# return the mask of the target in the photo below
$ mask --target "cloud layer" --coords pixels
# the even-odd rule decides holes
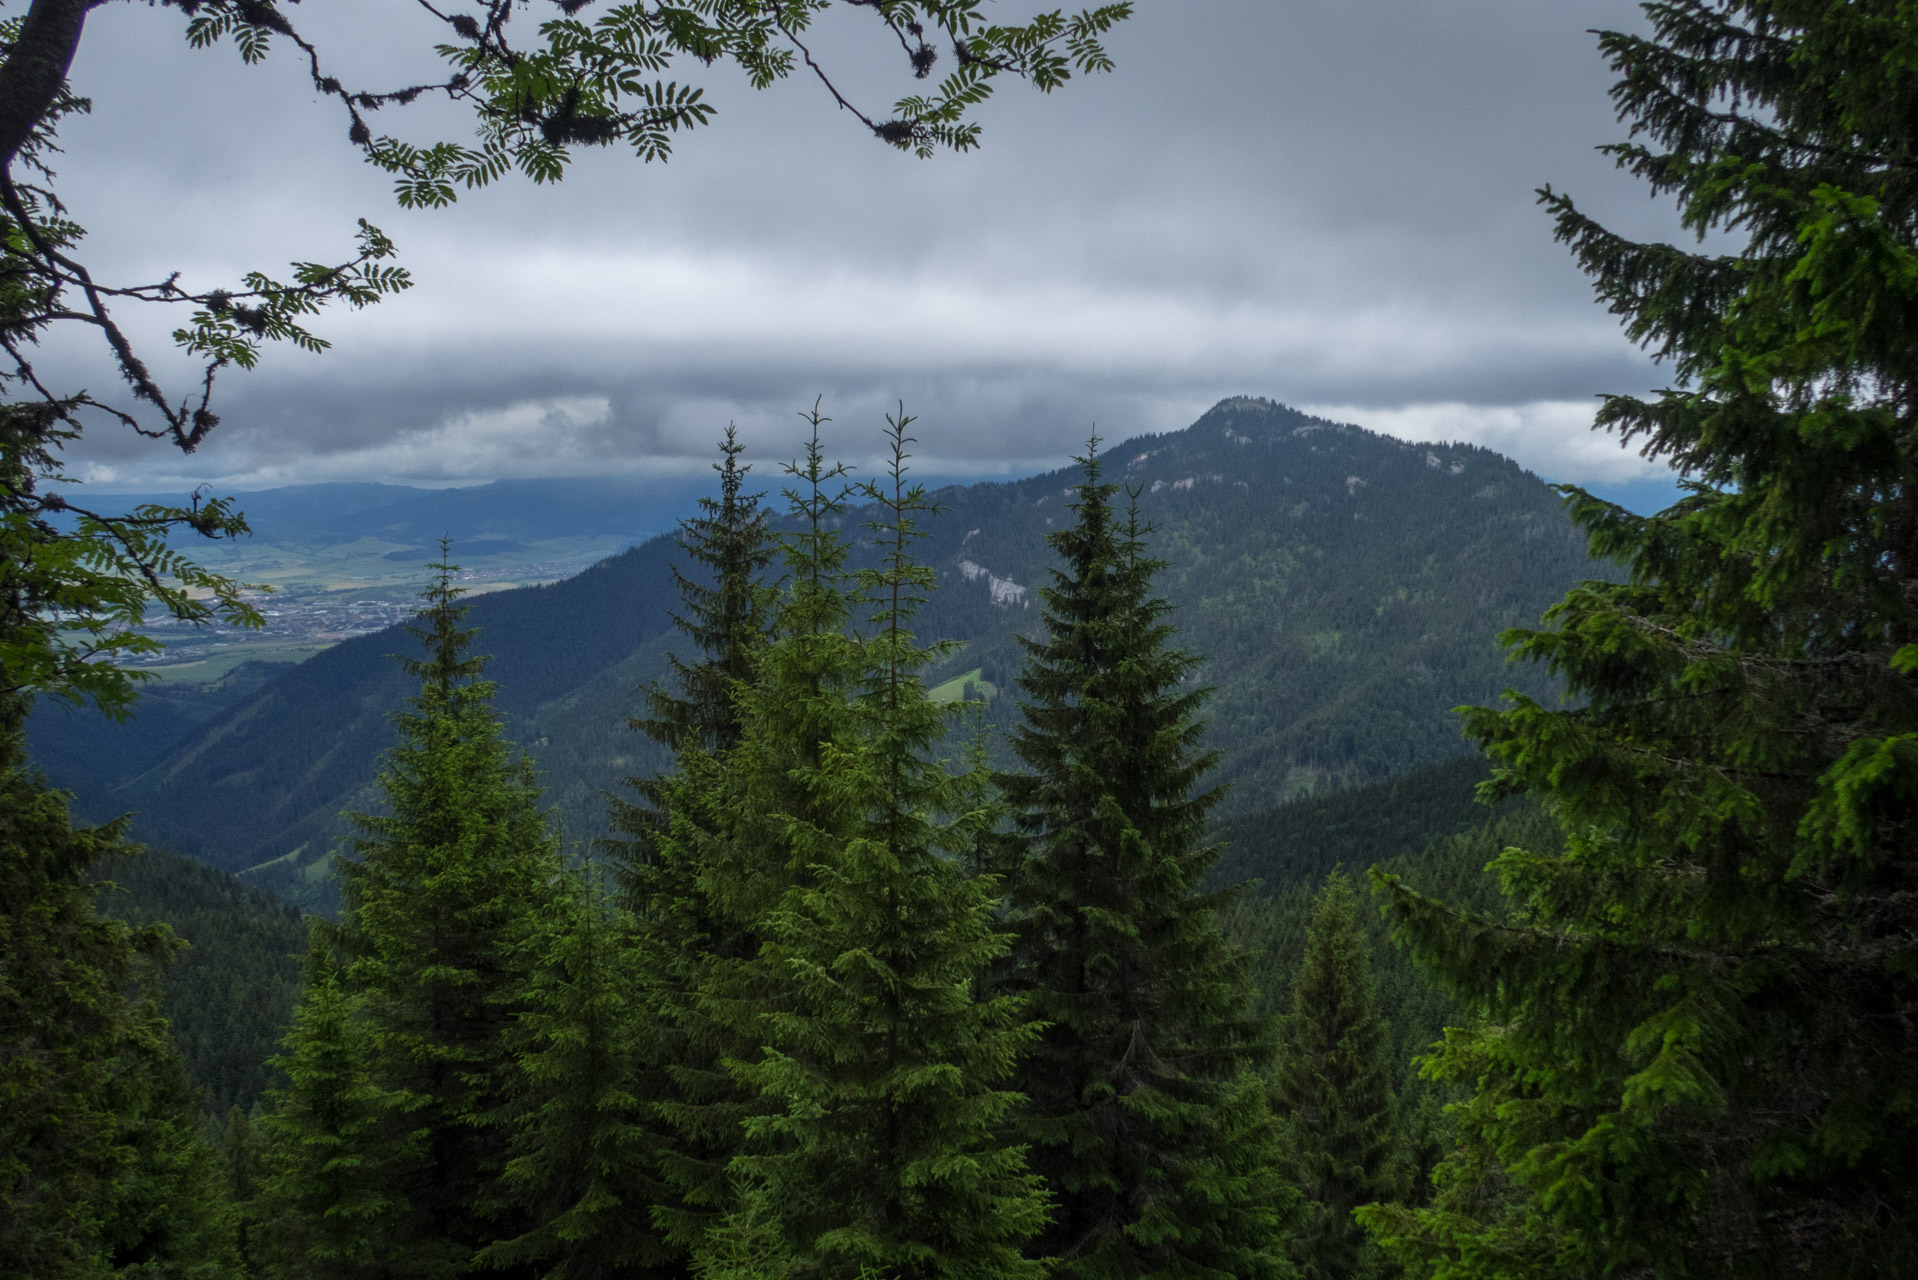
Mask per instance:
[[[1592,150],[1619,135],[1587,28],[1634,22],[1634,8],[1611,0],[1312,0],[1148,0],[1112,44],[1119,71],[1046,97],[1013,86],[985,109],[986,145],[978,154],[914,162],[873,142],[808,82],[754,94],[718,73],[719,118],[665,167],[594,153],[556,189],[509,183],[439,212],[400,212],[285,55],[248,69],[228,50],[187,50],[173,11],[115,6],[95,15],[74,78],[96,110],[66,130],[65,188],[102,269],[207,282],[339,251],[362,214],[394,234],[420,286],[394,302],[321,321],[335,348],[320,358],[281,352],[223,386],[225,426],[191,459],[108,431],[75,459],[95,482],[141,489],[205,479],[245,487],[347,478],[432,482],[704,467],[712,438],[731,420],[771,454],[792,447],[799,410],[821,398],[847,457],[869,454],[882,413],[901,401],[925,423],[926,464],[948,474],[1006,474],[1056,463],[1096,425],[1109,438],[1182,426],[1224,395],[1260,394],[1407,437],[1474,439],[1555,478],[1625,482],[1654,470],[1588,430],[1594,394],[1656,387],[1659,373],[1620,337],[1534,207],[1536,186],[1566,187],[1628,234],[1669,236],[1671,222]],[[346,0],[312,14],[318,36],[372,74],[402,75],[429,40],[391,0]],[[861,70],[848,82],[880,104],[897,92],[857,40],[828,22],[821,46]],[[64,376],[108,384],[96,352],[60,343],[47,358]],[[128,317],[151,348],[176,318]]]

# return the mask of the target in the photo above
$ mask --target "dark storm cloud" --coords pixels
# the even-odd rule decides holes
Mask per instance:
[[[756,95],[719,76],[720,118],[662,168],[595,153],[558,189],[508,183],[441,212],[404,213],[343,144],[343,123],[311,96],[288,58],[245,69],[230,52],[185,50],[174,13],[130,7],[99,12],[75,73],[97,112],[69,127],[66,178],[95,260],[132,274],[202,277],[337,252],[362,213],[396,236],[420,287],[369,312],[322,320],[337,349],[320,358],[280,353],[224,386],[226,425],[193,460],[120,439],[91,444],[84,460],[102,482],[214,477],[245,485],[347,477],[436,480],[702,466],[711,437],[732,419],[770,451],[790,445],[794,411],[821,395],[851,441],[901,398],[929,424],[928,450],[951,470],[1013,470],[1066,456],[1096,421],[1107,436],[1179,426],[1222,395],[1259,393],[1402,433],[1486,439],[1550,475],[1625,477],[1639,464],[1583,432],[1593,393],[1656,386],[1658,374],[1620,338],[1534,206],[1533,188],[1551,181],[1632,234],[1669,235],[1671,221],[1591,149],[1617,135],[1588,28],[1634,21],[1629,4],[1513,0],[1147,0],[1112,44],[1119,71],[1047,98],[1011,85],[986,110],[983,152],[919,163],[878,146],[806,81]],[[322,38],[356,51],[372,73],[404,75],[405,40],[368,41],[364,33],[407,21],[408,6],[365,1],[309,10]],[[846,58],[870,52],[829,24],[819,43]],[[899,85],[864,74],[848,82],[880,103]]]

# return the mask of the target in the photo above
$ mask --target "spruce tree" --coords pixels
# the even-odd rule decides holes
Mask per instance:
[[[842,706],[857,669],[842,634],[848,615],[835,583],[844,569],[845,546],[831,528],[840,495],[829,491],[843,471],[824,462],[818,432],[827,419],[814,408],[805,465],[788,467],[800,487],[787,493],[807,531],[780,558],[806,568],[777,603],[759,578],[773,545],[756,497],[742,496],[737,441],[728,434],[720,500],[686,531],[689,553],[714,576],[710,589],[682,575],[686,633],[701,645],[705,658],[681,664],[683,698],[653,690],[654,718],[639,724],[675,750],[675,768],[643,789],[652,806],[625,809],[628,896],[644,954],[647,1010],[655,1025],[655,1107],[672,1139],[663,1145],[660,1169],[670,1191],[654,1215],[673,1248],[691,1255],[736,1206],[732,1169],[746,1116],[763,1109],[755,1090],[736,1079],[728,1063],[755,1056],[763,1039],[760,1017],[778,1006],[782,985],[759,962],[766,921],[794,873],[765,815],[797,811],[809,801],[788,779],[853,733]],[[791,641],[777,660],[766,650],[775,612]],[[757,691],[773,662],[779,662],[783,693],[764,699]],[[766,727],[783,717],[748,742],[742,723],[756,713]]]
[[[26,762],[20,729],[26,702],[15,694],[0,694],[0,1274],[54,1280],[162,1273],[210,1280],[236,1273],[231,1208],[222,1194],[213,1153],[202,1138],[198,1102],[170,1044],[152,991],[153,971],[176,947],[164,926],[136,929],[95,915],[96,871],[139,851],[124,840],[124,821],[89,828],[72,824],[68,796],[50,788]]]
[[[556,843],[546,827],[530,762],[508,747],[491,704],[495,686],[479,678],[485,660],[468,654],[475,632],[460,627],[464,611],[444,547],[414,633],[426,649],[426,658],[403,660],[422,688],[395,722],[400,739],[379,778],[388,812],[352,815],[362,834],[353,842],[357,860],[340,862],[344,903],[342,937],[350,957],[343,979],[362,1007],[374,1083],[398,1096],[391,1123],[418,1140],[416,1160],[393,1167],[381,1194],[406,1208],[398,1228],[405,1267],[424,1275],[454,1274],[484,1245],[521,1234],[527,1223],[495,1205],[496,1183],[505,1163],[507,1132],[494,1121],[515,1065],[504,1044],[526,982],[521,944],[555,902],[563,872]]]
[[[846,598],[836,575],[844,544],[821,523],[833,506],[819,497],[816,444],[800,513],[808,526],[791,550],[792,603],[750,695],[740,760],[782,765],[760,797],[763,830],[792,869],[792,881],[768,918],[758,967],[781,1004],[759,1014],[765,1048],[735,1069],[767,1105],[747,1120],[745,1150],[733,1163],[744,1187],[740,1202],[708,1242],[703,1264],[713,1276],[809,1275],[830,1278],[1039,1277],[1044,1270],[1019,1252],[1045,1218],[1042,1189],[1002,1130],[1016,1097],[1002,1087],[1032,1031],[1009,998],[975,999],[977,979],[1007,946],[993,928],[994,884],[959,861],[995,817],[983,768],[954,773],[933,752],[948,731],[948,709],[929,700],[920,673],[950,646],[920,643],[909,628],[934,575],[911,557],[925,493],[904,481],[910,417],[889,417],[893,463],[889,484],[867,487],[880,563],[854,575],[855,597],[872,608],[863,638],[843,633]],[[834,729],[831,739],[796,732],[792,708],[811,702],[807,717]]]
[[[1055,1221],[1034,1247],[1072,1277],[1205,1276],[1246,1278],[1283,1274],[1279,1235],[1290,1197],[1271,1172],[1270,1119],[1254,1126],[1267,1148],[1246,1165],[1243,1146],[1225,1142],[1220,1116],[1258,1103],[1248,1072],[1267,1052],[1267,1029],[1248,1012],[1246,965],[1221,937],[1213,899],[1199,887],[1215,856],[1203,833],[1219,792],[1202,787],[1214,757],[1199,746],[1206,690],[1191,683],[1200,660],[1173,645],[1168,605],[1151,592],[1159,562],[1147,555],[1137,514],[1115,515],[1115,486],[1102,479],[1094,441],[1085,458],[1071,526],[1048,536],[1064,563],[1043,591],[1042,633],[1025,644],[1023,721],[1011,740],[1022,769],[999,777],[1025,852],[1010,889],[1017,980],[1048,1027],[1018,1077],[1029,1100],[1020,1129],[1056,1200]]]
[[[499,1197],[533,1225],[522,1235],[490,1245],[475,1260],[485,1269],[532,1265],[552,1280],[657,1274],[672,1256],[651,1223],[650,1209],[663,1195],[658,1180],[658,1142],[649,1093],[652,1025],[645,1015],[633,922],[581,874],[573,875],[569,893],[523,942],[530,981],[516,999],[520,1012],[507,1037],[516,1065],[500,1120],[511,1134]]]
[[[1343,1280],[1380,1274],[1383,1262],[1351,1214],[1358,1206],[1395,1198],[1400,1186],[1393,1148],[1395,1108],[1385,1026],[1378,1014],[1366,940],[1358,925],[1351,882],[1336,870],[1328,878],[1315,909],[1305,952],[1292,985],[1293,1004],[1282,1041],[1274,1083],[1275,1100],[1286,1131],[1284,1168],[1305,1202],[1303,1218],[1293,1236],[1292,1250],[1304,1280]]]
[[[730,424],[720,444],[719,495],[699,499],[699,514],[682,522],[678,544],[691,563],[689,572],[674,564],[671,572],[682,610],[672,615],[675,626],[693,645],[698,656],[667,655],[676,691],[657,681],[644,690],[647,713],[628,724],[671,752],[677,763],[695,755],[718,755],[738,744],[736,690],[751,679],[753,659],[770,631],[771,593],[761,578],[777,551],[759,496],[743,491],[750,466],[738,462],[745,447]],[[689,871],[661,863],[656,843],[671,810],[672,772],[626,780],[639,799],[612,798],[611,815],[616,837],[605,846],[624,865],[629,900],[638,909],[661,909],[688,894]]]
[[[345,987],[332,930],[315,925],[307,962],[305,990],[274,1065],[285,1083],[269,1093],[262,1125],[266,1133],[265,1166],[257,1194],[255,1254],[265,1263],[265,1275],[293,1280],[371,1280],[408,1271],[399,1224],[409,1206],[397,1196],[397,1174],[419,1161],[420,1136],[394,1122],[405,1098],[374,1081],[370,1030],[362,1015],[362,1001]]]
[[[1633,141],[1612,148],[1619,163],[1676,200],[1690,230],[1720,237],[1706,252],[1631,241],[1601,228],[1560,193],[1543,193],[1564,238],[1631,335],[1671,362],[1675,385],[1653,397],[1607,396],[1597,421],[1693,478],[1681,502],[1644,519],[1574,490],[1570,505],[1597,553],[1626,566],[1625,582],[1584,584],[1508,646],[1563,676],[1569,702],[1469,711],[1467,728],[1500,765],[1492,792],[1528,791],[1551,809],[1566,832],[1564,852],[1509,850],[1495,866],[1516,913],[1508,923],[1448,910],[1387,881],[1402,937],[1478,1016],[1449,1036],[1426,1070],[1474,1089],[1430,1212],[1373,1211],[1370,1223],[1416,1274],[1447,1277],[1911,1275],[1918,1246],[1918,855],[1910,820],[1918,785],[1918,522],[1911,500],[1918,474],[1918,220],[1918,66],[1909,55],[1918,25],[1903,4],[1670,0],[1646,6],[1646,30],[1599,37]]]
[[[726,814],[713,808],[712,794],[723,785],[721,760],[739,741],[736,698],[752,677],[754,660],[770,629],[771,591],[761,578],[776,553],[759,496],[744,491],[749,468],[738,460],[744,449],[731,426],[720,443],[719,496],[701,499],[699,514],[681,525],[680,545],[691,565],[672,569],[682,606],[673,621],[695,652],[668,655],[674,689],[659,681],[644,690],[648,714],[628,722],[673,754],[672,768],[652,776],[626,780],[637,799],[611,798],[613,838],[602,843],[619,871],[623,899],[644,958],[638,965],[643,989],[639,1014],[648,1024],[650,1072],[639,1085],[674,1140],[661,1144],[662,1172],[669,1188],[656,1210],[669,1238],[681,1252],[689,1250],[729,1198],[726,1166],[734,1151],[737,1115],[746,1098],[721,1064],[724,1053],[745,1048],[714,1037],[712,1024],[694,1002],[707,958],[717,950],[736,957],[752,947],[706,896],[700,872]]]

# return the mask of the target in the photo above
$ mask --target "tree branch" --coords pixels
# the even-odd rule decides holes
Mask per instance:
[[[67,73],[78,46],[87,12],[103,0],[33,0],[14,44],[0,70],[0,170],[7,168],[47,117],[65,85]]]

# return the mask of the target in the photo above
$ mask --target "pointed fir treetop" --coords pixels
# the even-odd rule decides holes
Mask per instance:
[[[1072,505],[1076,522],[1047,536],[1063,561],[1041,592],[1044,630],[1039,638],[1019,637],[1028,659],[1016,683],[1025,696],[1011,745],[1025,770],[998,776],[1026,832],[1035,833],[1058,821],[1084,823],[1100,812],[1099,795],[1114,796],[1118,814],[1161,850],[1150,891],[1171,901],[1198,887],[1216,855],[1203,839],[1208,813],[1224,798],[1223,788],[1202,786],[1218,755],[1200,747],[1206,724],[1198,717],[1213,690],[1190,682],[1203,659],[1177,646],[1170,603],[1154,594],[1154,577],[1166,564],[1146,551],[1151,530],[1140,518],[1132,489],[1122,519],[1112,509],[1119,486],[1103,480],[1096,435],[1079,461],[1084,474]]]
[[[956,650],[956,641],[919,642],[910,625],[937,582],[935,570],[913,558],[912,546],[925,536],[920,521],[938,513],[921,484],[907,482],[909,447],[917,441],[907,431],[915,419],[900,410],[886,416],[890,469],[885,479],[866,482],[857,490],[874,504],[875,513],[865,524],[879,550],[879,562],[852,575],[858,595],[869,605],[869,633],[862,642],[868,674],[862,702],[869,718],[874,748],[887,763],[887,806],[896,816],[924,808],[938,791],[953,789],[944,763],[929,756],[962,706],[931,702],[919,673]]]
[[[409,1266],[427,1273],[452,1274],[488,1243],[518,1234],[522,1225],[488,1198],[505,1153],[507,1135],[489,1120],[501,1105],[512,1063],[502,1037],[519,1012],[524,937],[537,929],[562,879],[561,853],[539,807],[540,791],[530,761],[506,741],[491,701],[494,685],[477,677],[484,660],[466,655],[474,633],[461,627],[454,566],[443,553],[415,630],[428,654],[405,664],[423,683],[409,710],[393,716],[398,743],[386,753],[379,782],[385,813],[353,815],[357,861],[341,858],[348,985],[361,1003],[374,1076],[398,1098],[392,1122],[421,1137],[417,1158],[394,1166],[387,1175],[390,1198],[407,1206],[392,1239]]]
[[[886,442],[891,464],[886,478],[861,483],[856,490],[875,505],[878,513],[864,524],[881,551],[878,565],[857,571],[855,581],[873,608],[869,620],[881,642],[875,669],[883,674],[881,686],[889,703],[896,709],[907,694],[903,683],[912,673],[953,650],[953,642],[938,642],[929,646],[914,645],[909,625],[936,583],[935,571],[912,557],[911,546],[925,537],[919,521],[940,511],[928,501],[923,484],[906,482],[911,445],[918,441],[906,432],[915,419],[904,412],[903,403],[896,414],[886,414]]]
[[[647,716],[630,724],[676,753],[691,748],[718,753],[736,743],[738,734],[733,698],[736,685],[750,678],[752,656],[768,635],[773,591],[761,577],[778,553],[759,494],[744,492],[750,465],[738,461],[745,448],[731,424],[719,444],[722,460],[713,465],[721,483],[718,497],[701,497],[698,514],[682,522],[679,545],[695,567],[690,575],[674,564],[671,574],[683,608],[671,616],[677,629],[692,642],[700,656],[689,660],[674,652],[668,659],[679,695],[657,683],[646,690]]]
[[[710,1240],[701,1267],[716,1278],[795,1274],[847,1280],[876,1272],[909,1280],[997,1280],[1043,1274],[1019,1249],[1044,1220],[1044,1195],[1004,1127],[1018,1097],[1004,1086],[1018,1053],[1034,1034],[1014,998],[976,994],[1008,942],[995,928],[991,878],[969,874],[949,853],[971,848],[995,819],[982,768],[954,774],[934,755],[948,723],[948,709],[931,701],[919,674],[943,647],[919,643],[910,625],[934,578],[911,554],[926,495],[905,479],[911,418],[889,415],[890,475],[862,489],[873,502],[879,564],[847,575],[843,540],[825,524],[837,510],[822,499],[816,435],[792,500],[806,530],[791,539],[787,609],[797,618],[765,652],[733,780],[766,811],[756,830],[790,867],[791,880],[765,917],[754,1012],[763,1049],[733,1069],[762,1098],[737,1161],[742,1200]],[[856,640],[844,630],[862,604],[869,609],[866,635]]]
[[[1287,1270],[1272,1228],[1287,1196],[1269,1177],[1271,1125],[1246,1098],[1243,1072],[1265,1054],[1268,1027],[1248,1011],[1246,961],[1220,935],[1215,897],[1198,892],[1215,853],[1205,842],[1205,817],[1221,793],[1203,786],[1214,757],[1200,746],[1200,708],[1209,691],[1191,684],[1198,658],[1175,646],[1168,605],[1152,588],[1162,563],[1149,555],[1134,493],[1122,516],[1113,510],[1119,487],[1103,481],[1095,440],[1083,459],[1073,525],[1048,536],[1063,560],[1042,592],[1044,632],[1025,642],[1023,720],[1012,739],[1022,769],[997,776],[1014,816],[1018,857],[1009,892],[1016,985],[1047,1025],[1018,1082],[1030,1099],[1019,1128],[1058,1202],[1054,1223],[1034,1248],[1061,1258],[1060,1274],[1086,1280],[1145,1276],[1270,1277]],[[1256,1159],[1231,1146],[1239,1140],[1261,1146]],[[1240,1121],[1249,1126],[1239,1138],[1224,1137]]]
[[[656,824],[643,838],[644,861],[635,862],[629,893],[648,955],[646,1000],[657,1019],[654,1047],[666,1069],[658,1113],[673,1130],[673,1151],[660,1165],[673,1190],[654,1215],[676,1248],[697,1249],[739,1198],[731,1168],[744,1118],[764,1110],[757,1088],[735,1078],[728,1068],[757,1056],[766,1036],[765,1015],[785,1007],[786,978],[762,961],[768,921],[788,887],[809,875],[813,860],[794,833],[813,829],[827,845],[851,829],[845,807],[813,785],[824,759],[857,751],[861,730],[852,703],[862,671],[858,648],[845,629],[852,612],[845,593],[846,548],[837,527],[843,468],[827,464],[819,434],[827,419],[816,406],[805,417],[811,432],[803,459],[787,464],[785,498],[796,529],[773,542],[784,581],[765,597],[765,640],[752,647],[746,673],[728,691],[740,736],[723,750],[709,752],[681,743],[675,771],[657,779]]]
[[[817,403],[813,409],[799,414],[810,428],[803,459],[786,463],[784,473],[795,482],[784,490],[790,514],[803,525],[801,531],[780,539],[780,554],[794,580],[781,619],[793,625],[804,625],[815,631],[836,626],[837,620],[814,617],[799,605],[808,598],[824,605],[826,596],[837,597],[838,580],[845,570],[850,550],[837,530],[837,518],[843,511],[848,488],[843,479],[848,473],[844,463],[826,463],[820,430],[830,419],[820,414]]]
[[[673,753],[672,770],[625,780],[639,798],[611,797],[611,824],[617,835],[598,843],[621,867],[624,898],[633,909],[652,918],[678,910],[688,937],[709,927],[695,904],[690,860],[675,864],[662,850],[677,794],[689,794],[683,775],[707,766],[738,743],[738,699],[754,677],[754,661],[770,635],[776,590],[762,579],[778,552],[758,495],[743,491],[749,467],[738,461],[744,447],[730,425],[719,446],[720,495],[700,498],[699,514],[682,523],[679,544],[692,563],[692,572],[671,568],[682,609],[672,615],[676,628],[695,644],[695,656],[667,655],[676,692],[659,680],[643,689],[646,714],[627,723]]]
[[[856,751],[864,728],[855,702],[864,669],[858,643],[847,631],[855,609],[847,568],[850,550],[839,526],[846,493],[844,465],[826,462],[820,429],[829,421],[816,407],[800,415],[810,427],[805,453],[783,467],[790,482],[784,493],[795,529],[778,536],[777,549],[786,574],[773,603],[772,638],[754,652],[750,679],[734,690],[743,733],[733,750],[703,762],[676,787],[682,803],[672,814],[671,857],[691,872],[684,899],[696,903],[708,944],[738,962],[756,953],[770,904],[808,865],[790,831],[813,826],[825,842],[846,834],[844,807],[810,790],[807,781],[832,754]]]
[[[440,559],[427,565],[436,575],[420,596],[425,604],[405,630],[419,640],[428,653],[424,659],[401,655],[399,660],[407,673],[420,679],[428,691],[436,692],[441,699],[450,698],[457,686],[474,681],[487,663],[484,656],[468,656],[467,652],[478,633],[477,628],[461,629],[460,624],[471,606],[458,603],[466,590],[453,584],[461,566],[450,562],[451,538],[440,539]],[[482,696],[490,696],[491,685]]]

